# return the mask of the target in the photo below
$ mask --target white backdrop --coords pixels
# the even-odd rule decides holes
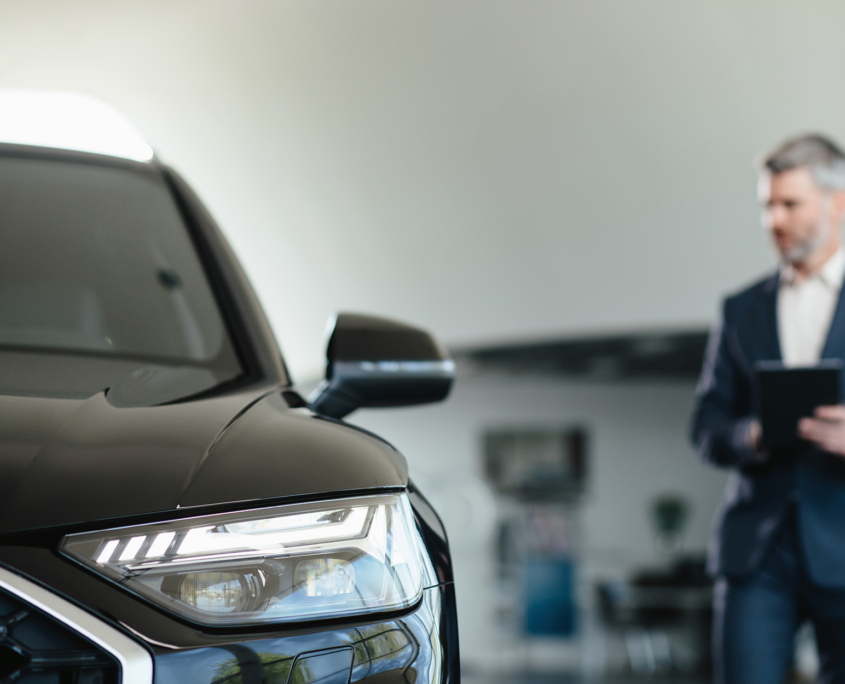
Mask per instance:
[[[789,133],[817,128],[845,138],[845,5],[832,1],[679,3],[672,0],[561,1],[545,0],[105,0],[4,0],[0,5],[0,88],[57,88],[78,90],[102,98],[130,115],[163,157],[184,173],[216,214],[254,281],[295,373],[300,379],[320,371],[324,320],[335,309],[365,310],[419,322],[450,343],[493,341],[645,326],[702,324],[711,319],[718,295],[771,266],[772,258],[758,227],[751,157]]]

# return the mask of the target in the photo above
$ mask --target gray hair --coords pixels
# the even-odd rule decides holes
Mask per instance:
[[[807,167],[819,188],[830,191],[845,190],[845,154],[839,146],[829,138],[818,134],[807,134],[787,140],[772,151],[762,157],[759,163],[760,170],[773,175],[796,168]]]

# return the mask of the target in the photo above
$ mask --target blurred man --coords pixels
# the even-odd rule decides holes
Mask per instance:
[[[692,438],[702,458],[715,465],[732,469],[710,556],[710,570],[716,574],[715,661],[717,679],[725,684],[781,684],[792,657],[794,632],[805,619],[813,621],[821,658],[823,682],[845,682],[845,406],[820,407],[813,418],[803,419],[797,429],[810,446],[774,457],[760,449],[761,426],[755,417],[754,364],[761,360],[782,360],[786,366],[812,366],[822,359],[845,359],[845,301],[841,294],[845,270],[845,252],[840,244],[840,229],[845,213],[845,156],[838,146],[823,136],[811,135],[789,140],[764,158],[761,164],[759,186],[763,222],[781,258],[779,271],[724,301],[721,319],[711,334],[692,419]]]

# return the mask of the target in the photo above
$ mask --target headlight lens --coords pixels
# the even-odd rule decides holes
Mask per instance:
[[[408,608],[418,601],[424,588],[436,583],[431,563],[416,528],[406,495],[385,495],[285,506],[69,535],[62,540],[62,552],[177,614],[208,624],[242,624],[330,618]]]

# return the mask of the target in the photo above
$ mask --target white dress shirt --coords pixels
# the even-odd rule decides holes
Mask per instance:
[[[811,366],[818,363],[828,334],[845,276],[845,251],[841,247],[816,273],[807,278],[801,278],[790,265],[782,266],[777,297],[777,316],[779,340],[783,363],[788,367]]]

